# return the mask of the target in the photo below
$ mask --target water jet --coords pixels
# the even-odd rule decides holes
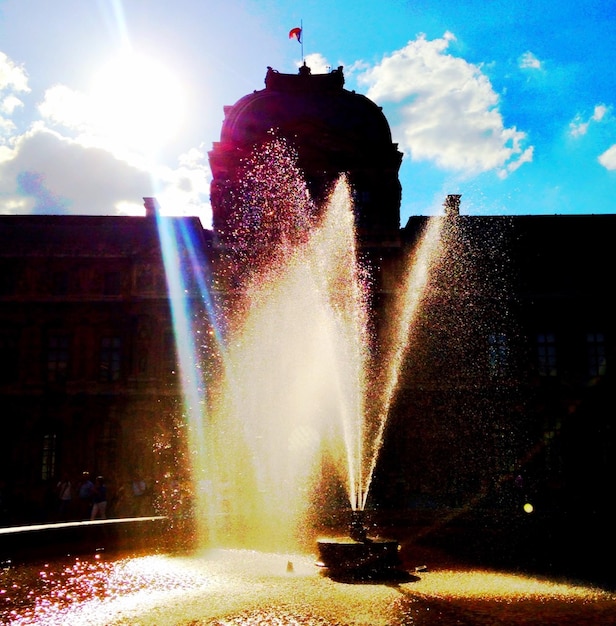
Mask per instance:
[[[194,453],[203,457],[197,466],[197,483],[206,486],[197,501],[197,519],[213,545],[274,550],[319,549],[318,563],[329,572],[382,573],[400,566],[397,540],[372,535],[365,524],[367,502],[391,406],[394,400],[411,327],[428,280],[428,260],[439,240],[437,232],[423,238],[405,272],[401,302],[384,329],[372,309],[376,276],[361,244],[353,189],[343,174],[334,182],[322,204],[314,201],[288,142],[275,136],[245,159],[237,176],[234,207],[228,208],[226,228],[219,230],[225,254],[217,271],[234,285],[224,311],[225,332],[219,377],[212,386],[201,446]],[[340,511],[346,511],[343,535],[320,539],[328,516],[339,517]]]

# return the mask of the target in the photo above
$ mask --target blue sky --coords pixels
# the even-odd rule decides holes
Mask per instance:
[[[343,65],[347,88],[366,95],[382,107],[404,158],[400,173],[403,190],[401,224],[411,215],[440,214],[446,194],[462,193],[462,214],[613,213],[616,193],[616,51],[616,3],[610,0],[557,3],[540,0],[447,1],[357,0],[352,1],[213,0],[0,0],[0,213],[138,214],[143,211],[142,196],[157,196],[165,213],[199,215],[207,226],[210,221],[208,152],[219,138],[224,106],[263,87],[267,67],[295,74],[303,56],[315,74]],[[291,28],[303,25],[303,46],[287,37]]]

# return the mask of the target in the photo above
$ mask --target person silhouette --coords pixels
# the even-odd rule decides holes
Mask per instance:
[[[107,495],[107,490],[103,476],[97,476],[97,477],[93,486],[92,505],[90,520],[100,519],[106,519]]]
[[[70,517],[72,498],[72,485],[67,472],[63,472],[61,480],[57,484],[56,489],[56,493],[58,500],[58,517],[60,521],[67,521]]]
[[[78,489],[79,515],[81,519],[89,519],[91,514],[94,485],[90,478],[90,473],[87,471],[83,471],[82,478]]]

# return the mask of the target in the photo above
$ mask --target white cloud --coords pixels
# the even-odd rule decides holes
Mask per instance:
[[[174,168],[162,168],[156,172],[159,182],[155,193],[164,214],[169,215],[198,215],[206,227],[210,227],[212,216],[209,201],[211,174],[205,152],[200,149],[194,148],[179,157],[179,166]]]
[[[7,117],[0,115],[0,139],[5,136],[5,138],[9,137],[13,134],[15,130],[15,126],[13,122]],[[1,143],[0,147],[2,147]]]
[[[598,157],[599,163],[608,170],[612,171],[616,169],[616,143]]]
[[[122,149],[105,140],[97,131],[97,110],[92,107],[93,98],[63,85],[56,85],[47,89],[38,107],[39,119],[31,121],[29,128],[18,130],[11,116],[24,103],[14,94],[18,92],[28,93],[27,74],[0,52],[0,213],[142,214],[144,210],[142,197],[156,196],[165,215],[199,215],[206,226],[211,225],[211,209],[209,203],[210,172],[205,151],[196,148],[177,158],[177,163],[171,166]]]
[[[527,51],[520,57],[519,62],[519,67],[522,69],[542,69],[542,64],[540,60],[531,52]]]
[[[46,119],[51,123],[63,126],[68,129],[79,130],[86,129],[90,122],[88,113],[89,105],[87,97],[63,85],[56,85],[46,90],[43,100],[38,106],[38,110],[42,117]]]
[[[532,158],[532,149],[522,147],[527,135],[513,127],[507,128],[498,109],[499,99],[490,82],[479,67],[446,53],[449,43],[456,38],[449,32],[443,38],[429,41],[422,35],[402,49],[384,58],[380,64],[358,76],[358,82],[368,86],[367,96],[380,104],[388,102],[398,103],[398,120],[392,123],[392,134],[403,150],[409,150],[412,160],[430,160],[442,168],[470,175],[493,170],[509,173]]]
[[[14,95],[10,94],[4,98],[0,102],[0,112],[4,114],[11,115],[15,112],[16,109],[23,106],[23,102],[18,98]]]
[[[28,78],[26,72],[20,67],[13,63],[6,54],[0,52],[0,142],[6,142],[15,130],[15,126],[10,117],[17,108],[22,105],[21,100],[14,94],[19,93],[27,93],[31,90],[28,86]]]
[[[602,121],[608,111],[608,107],[602,104],[598,104],[600,105],[596,105],[592,117],[593,121]]]
[[[127,199],[139,202],[143,196],[151,195],[151,181],[147,173],[139,171],[116,159],[109,153],[99,149],[89,149],[38,124],[17,139],[10,160],[5,160],[0,166],[0,193],[3,198],[20,197],[29,199],[23,206],[25,210],[47,213],[75,212],[82,214],[107,214],[114,213],[118,204]]]
[[[28,84],[28,77],[24,69],[18,66],[4,53],[0,51],[0,91],[10,90],[17,92],[22,92],[26,93],[30,91]]]
[[[328,73],[331,69],[331,67],[327,60],[322,54],[318,53],[313,53],[305,56],[305,62],[307,66],[311,69],[312,74]],[[303,64],[298,64],[298,67]]]
[[[572,137],[579,137],[584,135],[588,132],[589,123],[588,121],[584,121],[578,116],[569,124],[569,132]]]
[[[27,132],[16,138],[12,149],[4,152],[0,161],[0,213],[23,213],[128,214],[143,213],[142,197],[153,196],[159,198],[163,213],[169,215],[199,215],[206,226],[211,223],[211,211],[209,205],[209,169],[196,157],[175,169],[161,165],[154,170],[144,170],[118,159],[108,151],[95,147],[89,147],[49,129],[39,122]]]
[[[585,119],[578,113],[569,125],[569,132],[572,137],[576,138],[585,135],[588,131],[589,127],[592,122],[596,122],[598,123],[603,121],[609,112],[609,107],[603,104],[597,104],[594,108],[592,115],[589,118]]]
[[[510,174],[517,170],[521,165],[528,162],[532,162],[534,154],[534,147],[530,145],[520,156],[520,157],[513,161],[511,161],[501,170],[498,173],[499,178],[504,179]]]

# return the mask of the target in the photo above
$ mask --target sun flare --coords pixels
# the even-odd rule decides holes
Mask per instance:
[[[98,132],[113,147],[145,154],[159,148],[176,134],[181,126],[184,110],[184,94],[180,80],[171,70],[154,58],[134,53],[125,53],[113,59],[94,74],[92,93],[94,104],[94,119]]]

